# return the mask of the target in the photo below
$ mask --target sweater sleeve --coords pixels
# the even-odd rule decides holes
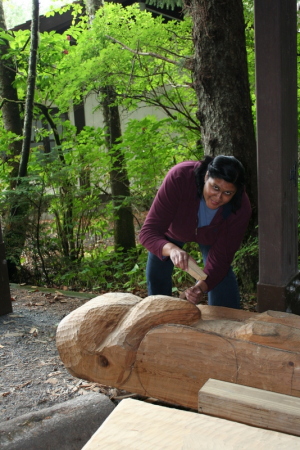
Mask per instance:
[[[225,221],[225,225],[218,234],[217,238],[210,248],[205,266],[204,271],[208,276],[206,280],[208,287],[208,291],[212,290],[227,274],[236,252],[240,246],[247,228],[251,215],[251,206],[247,195],[244,193],[241,208],[236,213],[232,213]]]
[[[140,243],[147,248],[147,250],[154,254],[161,259],[163,259],[162,253],[162,249],[165,244],[169,242],[165,237],[171,223],[177,212],[182,194],[183,173],[177,165],[169,171],[164,180],[156,195],[139,235]]]

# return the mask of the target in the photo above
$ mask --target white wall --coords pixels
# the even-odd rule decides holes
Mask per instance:
[[[166,117],[166,115],[161,108],[157,108],[141,103],[139,109],[132,111],[128,111],[124,109],[120,108],[120,112],[121,120],[122,131],[124,131],[129,120],[134,119],[141,119],[148,115],[155,115],[158,119],[162,119]],[[104,123],[101,108],[95,110],[99,105],[96,94],[90,94],[85,101],[84,105],[85,113],[85,117],[86,125],[90,126],[99,127],[104,127]],[[70,112],[70,118],[73,124],[74,122],[74,116],[72,112]]]

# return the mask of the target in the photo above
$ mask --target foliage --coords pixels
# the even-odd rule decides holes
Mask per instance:
[[[80,265],[76,264],[71,265],[61,273],[57,273],[54,282],[58,285],[63,285],[70,286],[73,290],[86,289],[97,291],[104,290],[125,290],[129,291],[133,288],[144,285],[145,252],[140,251],[139,256],[136,251],[130,252],[124,257],[124,254],[112,251],[114,247],[107,247],[100,245],[96,248],[87,254],[84,260]]]
[[[157,189],[169,167],[185,159],[201,159],[204,151],[196,144],[199,139],[199,125],[195,115],[197,103],[190,69],[193,53],[191,34],[192,23],[188,17],[181,21],[165,21],[160,17],[154,18],[147,11],[140,11],[137,4],[126,8],[119,4],[107,3],[97,14],[91,27],[78,4],[74,6],[74,20],[69,30],[62,34],[52,32],[40,34],[38,69],[36,85],[34,144],[30,157],[28,182],[22,191],[30,208],[30,220],[27,231],[27,242],[23,258],[24,265],[30,268],[30,282],[68,285],[75,289],[131,289],[135,286],[145,287],[146,250],[138,246],[135,252],[126,256],[113,252],[113,237],[112,222],[115,214],[110,201],[109,178],[110,154],[105,147],[105,132],[99,111],[101,100],[101,87],[113,84],[117,93],[117,103],[122,111],[124,126],[122,139],[115,146],[124,152],[130,184],[137,231],[141,223],[143,211],[149,207]],[[25,98],[28,66],[29,31],[9,32],[10,55],[16,63],[17,70],[16,85],[21,105]],[[21,138],[0,128],[0,201],[1,215],[5,215],[11,198],[15,193],[9,190],[10,175],[6,161],[10,158],[8,142]],[[255,120],[255,85],[253,1],[244,0],[249,77],[253,103],[253,116]],[[72,124],[71,107],[84,101],[91,105],[90,125],[79,132]],[[249,253],[256,255],[258,241],[250,241],[236,254],[235,269],[239,278],[241,263]],[[185,272],[174,269],[174,291],[180,289],[183,284],[193,282]],[[201,258],[197,249],[193,248],[190,253],[202,265]],[[45,108],[53,122],[45,125],[45,112]],[[46,151],[45,141],[51,141],[51,152]],[[83,182],[83,175],[88,176],[89,183]],[[151,115],[146,111],[145,106],[151,106]]]
[[[100,86],[113,85],[118,94],[118,103],[128,110],[136,109],[142,100],[161,109],[174,120],[179,120],[184,125],[192,129],[199,135],[199,127],[195,117],[195,108],[196,100],[194,91],[191,87],[192,83],[190,70],[185,68],[185,64],[192,56],[191,25],[189,20],[164,23],[161,17],[154,19],[151,14],[146,11],[140,11],[139,6],[135,5],[125,8],[118,4],[108,3],[98,11],[91,28],[79,31],[77,26],[69,30],[72,37],[76,41],[76,45],[70,46],[68,55],[61,61],[59,68],[61,75],[58,80],[56,96],[62,107],[69,108],[71,98],[76,102],[80,102],[85,96],[93,91],[98,97],[100,93]],[[159,55],[166,59],[159,59],[154,55]],[[127,51],[125,45],[135,53]]]
[[[122,137],[122,141],[118,145],[123,148],[124,153],[127,163],[129,177],[131,181],[131,188],[134,204],[149,207],[152,201],[158,187],[165,175],[166,171],[170,169],[173,165],[186,159],[200,159],[202,155],[196,147],[193,140],[194,136],[193,132],[184,128],[181,130],[177,123],[168,118],[159,120],[154,116],[147,116],[141,120],[133,119],[128,122],[127,127]]]
[[[252,102],[252,106],[253,118],[254,124],[256,124],[256,106],[255,83],[255,52],[254,29],[254,4],[252,0],[243,0],[244,10],[245,26],[246,46],[248,61],[248,69],[250,90]]]
[[[249,294],[250,293],[256,292],[256,287],[258,280],[259,275],[258,258],[258,253],[259,249],[258,244],[258,239],[257,235],[255,236],[250,236],[242,245],[240,249],[236,252],[235,257],[233,263],[233,269],[236,275],[239,285],[241,292]]]
[[[146,4],[151,5],[153,5],[159,8],[164,8],[174,10],[176,6],[177,7],[183,7],[183,3],[182,0],[147,0],[146,3]]]
[[[54,32],[41,33],[40,40],[35,99],[35,112],[34,143],[30,156],[27,179],[22,188],[30,219],[27,225],[27,241],[22,261],[30,270],[31,283],[71,284],[74,288],[100,286],[110,282],[118,286],[118,278],[128,289],[134,280],[144,284],[144,269],[146,253],[144,249],[126,259],[112,253],[112,246],[105,244],[112,242],[114,211],[110,202],[109,173],[111,154],[106,150],[104,130],[99,120],[100,88],[111,83],[116,86],[119,103],[127,122],[123,137],[112,150],[112,154],[119,147],[124,153],[131,185],[134,210],[138,221],[140,211],[149,206],[157,189],[169,167],[182,160],[201,156],[201,149],[197,149],[195,143],[198,131],[194,117],[194,94],[189,85],[191,80],[189,71],[181,65],[191,50],[191,42],[188,38],[190,27],[188,22],[167,25],[134,7],[126,9],[116,5],[108,5],[95,21],[95,27],[88,29],[85,17],[61,35]],[[9,33],[10,52],[7,56],[12,57],[16,63],[17,73],[15,84],[21,106],[25,99],[28,65],[29,31]],[[86,127],[79,132],[66,117],[71,103],[79,103],[94,91],[96,97],[93,121],[97,126]],[[2,130],[0,134],[0,149],[3,161],[0,171],[1,194],[0,205],[3,217],[15,193],[9,190],[9,172],[5,161],[11,157],[7,148],[8,140],[20,138]],[[163,61],[158,64],[155,57],[144,58],[122,50],[119,45],[106,38],[105,32],[124,39],[129,46],[140,51],[149,50],[169,57],[173,53],[179,63],[174,64]],[[154,116],[146,116],[140,119],[130,117],[142,100],[170,112],[161,119]],[[131,76],[135,81],[130,88]],[[170,87],[165,89],[167,79]],[[46,142],[51,144],[47,150]]]

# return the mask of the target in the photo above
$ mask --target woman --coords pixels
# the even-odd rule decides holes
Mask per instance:
[[[174,265],[184,270],[188,269],[188,259],[192,257],[181,248],[187,242],[195,242],[199,244],[205,264],[204,271],[207,275],[207,279],[197,282],[195,286],[186,291],[186,299],[196,305],[203,300],[203,294],[208,293],[208,305],[223,306],[239,309],[240,305],[240,298],[237,282],[231,267],[232,260],[241,243],[251,215],[251,206],[245,190],[245,175],[243,165],[235,157],[221,155],[214,158],[207,157],[201,162],[189,161],[178,164],[169,171],[157,193],[140,233],[140,241],[149,251],[146,271],[148,290],[148,295],[172,295],[172,273]]]

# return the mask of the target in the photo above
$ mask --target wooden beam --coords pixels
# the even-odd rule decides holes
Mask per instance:
[[[288,294],[289,288],[293,288],[294,298],[298,299],[300,290],[291,285],[298,272],[298,191],[297,187],[298,171],[298,151],[297,140],[298,136],[297,113],[297,21],[296,4],[294,0],[255,0],[256,95],[257,104],[258,190],[259,256],[258,308],[260,313],[268,309],[286,311],[288,307],[292,312],[300,314],[300,302],[291,301]]]
[[[217,380],[209,379],[199,391],[199,399],[198,412],[234,421],[261,428],[273,430],[297,436],[300,436],[300,399],[295,397],[267,391]]]
[[[208,449],[237,450],[246,449],[273,450],[292,449],[299,448],[299,438],[285,434],[253,427],[201,414],[151,404],[131,399],[125,399],[119,404],[87,443],[82,450],[112,449],[117,450],[129,449],[134,450],[150,450],[154,449],[175,450],[185,449],[190,450]]]

